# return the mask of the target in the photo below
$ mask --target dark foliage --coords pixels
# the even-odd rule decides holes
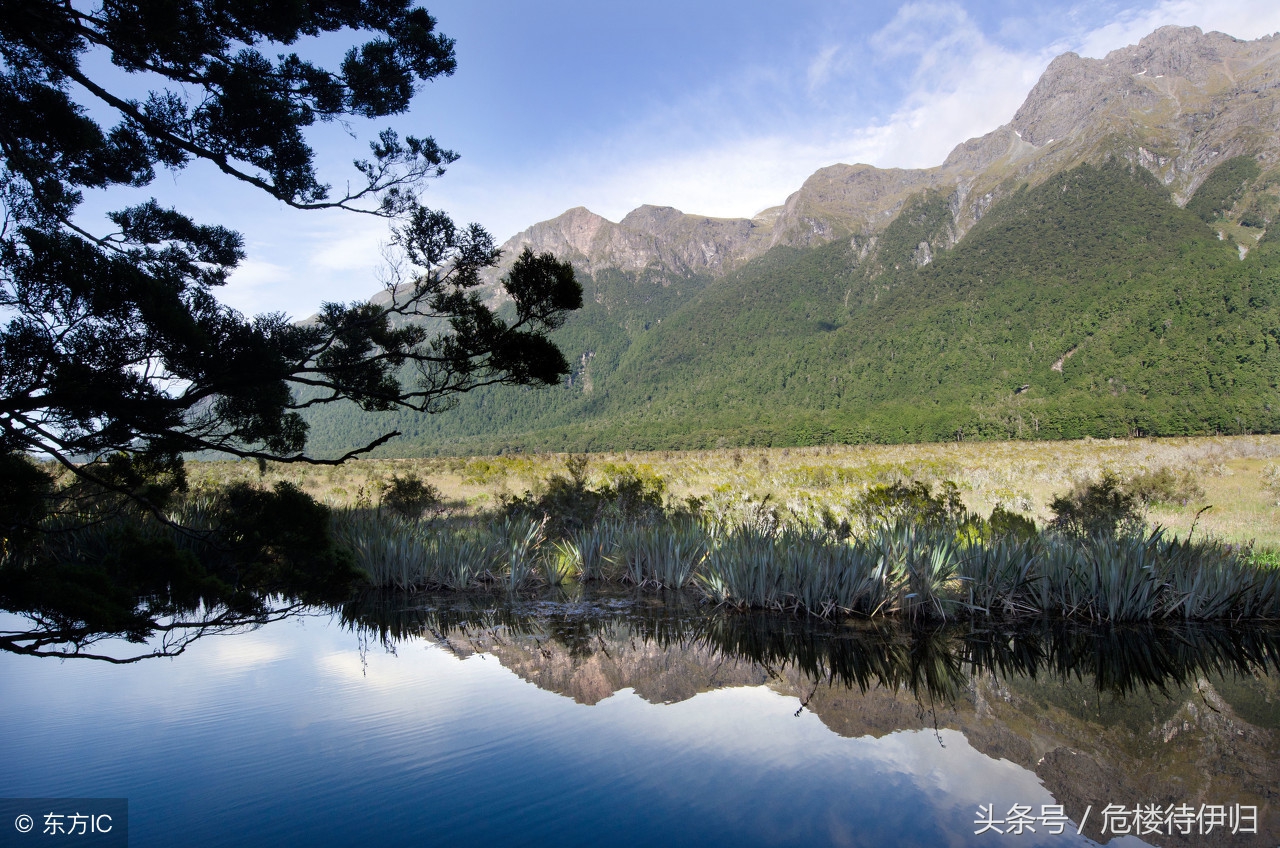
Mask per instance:
[[[0,310],[0,453],[11,472],[22,453],[51,457],[95,487],[134,498],[156,509],[181,486],[181,454],[208,450],[281,461],[306,461],[307,425],[299,411],[345,401],[372,412],[399,408],[431,413],[449,406],[455,395],[489,384],[555,384],[570,368],[548,336],[582,300],[571,268],[548,255],[522,254],[504,285],[513,305],[500,316],[478,296],[479,273],[499,259],[491,237],[480,226],[457,227],[445,214],[420,205],[416,192],[457,157],[431,140],[384,131],[370,144],[370,158],[355,162],[359,181],[339,195],[320,180],[305,133],[314,123],[403,113],[420,83],[454,72],[453,41],[435,31],[435,20],[407,0],[322,0],[306,3],[226,3],[204,0],[140,3],[69,4],[45,0],[0,0]],[[219,303],[214,293],[245,254],[239,233],[202,223],[152,200],[110,213],[105,233],[77,213],[84,190],[151,184],[158,167],[178,169],[196,160],[297,209],[339,208],[391,219],[404,270],[384,303],[324,304],[315,320],[298,325],[277,314],[248,319]],[[320,67],[293,50],[307,39],[341,31],[369,38],[348,51],[336,70]],[[145,101],[128,97],[96,63],[109,59],[116,69],[141,76],[152,89]],[[356,455],[397,435],[384,429],[343,454]],[[168,477],[160,488],[141,487],[138,480]]]
[[[1009,510],[1001,506],[996,506],[986,521],[986,528],[990,536],[996,538],[1011,538],[1023,541],[1033,540],[1037,534],[1037,529],[1033,520],[1021,514]]]
[[[0,556],[24,549],[37,534],[39,524],[48,514],[53,496],[54,477],[27,458],[16,454],[0,454]]]
[[[1259,165],[1252,156],[1237,156],[1218,165],[1199,187],[1186,206],[1187,210],[1195,214],[1207,223],[1211,223],[1230,210],[1240,198],[1249,182],[1257,178],[1260,173]],[[1260,226],[1251,222],[1245,226]]]
[[[383,486],[380,506],[408,518],[419,518],[429,511],[438,511],[441,505],[441,495],[438,489],[432,484],[419,478],[416,474],[411,473],[404,476],[395,475]]]
[[[944,481],[936,495],[928,482],[916,480],[909,482],[898,481],[890,484],[872,486],[852,506],[852,512],[862,518],[867,525],[910,523],[924,525],[938,525],[957,522],[964,518],[966,511],[961,500],[958,487],[951,481]]]
[[[30,619],[31,630],[0,633],[0,649],[40,655],[98,656],[92,646],[103,639],[122,639],[135,644],[157,640],[143,656],[178,653],[202,633],[260,623],[295,608],[311,603],[342,603],[361,577],[350,552],[334,541],[329,510],[287,482],[265,491],[242,483],[212,494],[202,493],[175,505],[189,526],[183,527],[161,520],[129,498],[106,490],[91,494],[84,478],[74,478],[72,483],[51,493],[52,513],[44,515],[37,534],[7,540],[0,562],[0,607]]]
[[[1126,490],[1119,478],[1108,471],[1097,481],[1078,484],[1071,492],[1056,496],[1049,506],[1055,515],[1050,525],[1067,535],[1078,538],[1097,536],[1114,536],[1119,532],[1141,526],[1141,517],[1138,498]]]
[[[1185,506],[1204,497],[1204,492],[1197,482],[1193,473],[1189,471],[1177,472],[1167,467],[1137,473],[1126,482],[1125,489],[1144,505],[1175,505]]]
[[[585,456],[570,456],[566,462],[568,475],[552,475],[540,493],[529,492],[518,498],[512,498],[504,505],[507,515],[546,519],[548,535],[561,537],[605,518],[643,521],[664,515],[664,486],[660,479],[642,477],[633,468],[625,467],[611,476],[609,481],[595,488],[589,485]]]

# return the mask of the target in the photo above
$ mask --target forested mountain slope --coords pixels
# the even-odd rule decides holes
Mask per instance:
[[[874,257],[850,239],[809,247],[780,246],[720,277],[603,268],[584,278],[586,306],[560,330],[556,340],[578,366],[570,382],[550,390],[503,389],[474,392],[448,413],[431,417],[362,414],[351,408],[330,408],[311,416],[313,447],[332,452],[393,428],[406,434],[385,453],[494,452],[505,449],[683,448],[721,445],[996,438],[1062,438],[1280,430],[1280,248],[1258,228],[1275,213],[1276,178],[1248,157],[1223,163],[1185,210],[1150,172],[1119,159],[1079,165],[1033,186],[1012,187],[952,249],[929,247],[949,220],[952,198],[941,190],[916,193],[878,238]]]

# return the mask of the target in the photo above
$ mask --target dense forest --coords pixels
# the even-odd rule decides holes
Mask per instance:
[[[946,195],[926,192],[907,205],[868,253],[847,240],[807,249],[778,248],[722,279],[611,271],[583,277],[585,305],[554,336],[576,369],[562,385],[551,389],[505,388],[472,392],[454,409],[436,416],[363,414],[351,407],[326,409],[311,416],[312,446],[334,453],[392,428],[405,433],[382,452],[397,455],[526,450],[648,449],[756,445],[1264,432],[1280,431],[1280,248],[1270,236],[1256,241],[1264,218],[1250,202],[1271,184],[1252,159],[1240,157],[1221,164],[1183,209],[1148,171],[1117,161],[1076,167],[1037,186],[1015,189],[950,249],[934,249],[922,260],[921,243],[945,246],[950,214]]]

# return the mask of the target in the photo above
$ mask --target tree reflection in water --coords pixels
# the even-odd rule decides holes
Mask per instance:
[[[913,628],[882,620],[824,623],[808,618],[712,609],[685,595],[559,593],[536,599],[471,594],[436,597],[382,592],[352,596],[342,582],[258,593],[245,590],[153,591],[114,605],[69,597],[60,603],[4,587],[4,606],[26,626],[0,631],[0,651],[124,663],[179,654],[203,636],[240,632],[296,615],[335,618],[356,637],[361,650],[427,641],[460,657],[487,653],[520,678],[584,704],[595,704],[626,688],[651,704],[685,701],[704,691],[733,686],[767,687],[842,736],[877,738],[902,731],[931,731],[945,744],[957,730],[977,752],[1031,770],[1074,820],[1098,802],[1259,804],[1259,844],[1274,844],[1280,823],[1272,797],[1280,776],[1280,626],[1194,624],[1081,626],[1052,620],[1030,624]]]
[[[1219,624],[1185,623],[1084,626],[1062,621],[1025,622],[1006,628],[967,624],[917,629],[881,620],[848,620],[838,625],[787,615],[709,610],[681,596],[667,596],[662,604],[609,596],[573,602],[509,602],[501,597],[438,598],[432,601],[396,593],[368,593],[340,608],[344,625],[389,648],[406,639],[425,638],[454,650],[463,645],[479,651],[490,640],[555,645],[571,658],[585,658],[617,641],[641,642],[663,650],[697,648],[719,658],[756,663],[772,678],[791,668],[814,682],[865,690],[872,688],[903,689],[926,701],[950,702],[966,690],[973,675],[986,673],[1002,677],[1091,681],[1098,692],[1119,698],[1141,691],[1168,694],[1204,677],[1280,675],[1280,627],[1269,625],[1228,626]]]
[[[901,731],[931,731],[945,748],[948,731],[957,731],[980,753],[1030,769],[1077,823],[1088,808],[1112,802],[1257,804],[1259,811],[1258,834],[1233,845],[1276,844],[1280,815],[1273,802],[1280,771],[1280,627],[1192,624],[1083,626],[1051,621],[1005,627],[965,625],[925,629],[867,620],[822,625],[809,618],[708,609],[676,595],[651,604],[645,596],[509,603],[503,598],[427,598],[371,593],[343,606],[341,620],[367,644],[394,647],[421,638],[463,657],[476,653],[494,654],[502,665],[529,683],[591,705],[627,688],[649,702],[682,702],[704,691],[731,686],[764,686],[799,703],[796,715],[809,711],[838,736],[878,738]],[[1215,844],[1207,837],[1168,839],[1171,845]],[[1085,835],[1107,842],[1091,820]]]

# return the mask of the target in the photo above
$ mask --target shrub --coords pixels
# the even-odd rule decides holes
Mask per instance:
[[[922,480],[909,483],[898,481],[890,484],[870,487],[851,507],[851,512],[860,517],[867,526],[907,522],[932,525],[960,521],[965,517],[965,512],[956,483],[945,481],[936,495],[932,492],[930,485]]]
[[[1261,229],[1266,227],[1267,222],[1261,213],[1255,210],[1249,210],[1242,214],[1239,219],[1239,224],[1246,227],[1257,228]]]
[[[664,515],[663,498],[665,487],[662,479],[650,473],[643,474],[632,465],[606,466],[611,480],[595,490],[588,485],[585,458],[570,456],[566,461],[568,476],[554,475],[548,479],[545,491],[538,495],[528,491],[521,497],[506,500],[505,515],[509,517],[546,518],[548,535],[555,538],[564,538],[604,518],[632,521],[647,521]]]
[[[1033,520],[1023,515],[1006,509],[1002,506],[996,506],[987,520],[990,536],[995,539],[1007,538],[1022,541],[1029,541],[1037,537],[1037,529]]]
[[[1068,493],[1056,496],[1049,506],[1055,515],[1050,525],[1063,534],[1077,538],[1096,536],[1111,536],[1136,530],[1142,523],[1137,497],[1125,489],[1118,477],[1107,471],[1098,482],[1079,483]]]
[[[270,491],[245,483],[235,483],[216,494],[213,512],[213,523],[228,546],[227,552],[243,580],[250,572],[266,586],[280,580],[327,576],[349,565],[350,555],[335,544],[331,530],[331,511],[289,482],[280,481]]]
[[[1155,470],[1141,472],[1131,478],[1125,487],[1126,491],[1132,495],[1144,505],[1173,504],[1184,506],[1191,502],[1203,498],[1204,494],[1191,471],[1185,471],[1179,474],[1166,466]]]
[[[404,477],[393,475],[390,481],[383,485],[381,496],[381,506],[407,518],[418,518],[428,511],[439,512],[442,500],[439,490],[430,483],[422,480],[415,474],[411,473]]]
[[[0,453],[0,556],[29,544],[36,535],[37,526],[48,514],[52,499],[55,478],[25,456],[14,452]]]

